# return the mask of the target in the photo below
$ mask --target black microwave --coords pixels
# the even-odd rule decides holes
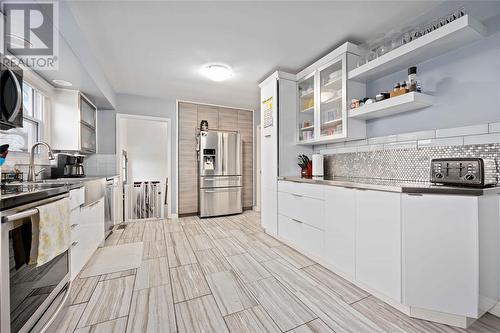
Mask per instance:
[[[0,129],[3,130],[23,126],[23,73],[22,69],[7,58],[0,54]]]

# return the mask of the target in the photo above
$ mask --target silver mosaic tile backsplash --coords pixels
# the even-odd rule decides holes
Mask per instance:
[[[354,177],[384,179],[407,181],[429,181],[430,173],[430,160],[434,158],[465,157],[476,157],[494,159],[497,163],[497,180],[500,175],[498,164],[500,160],[500,143],[489,144],[457,146],[430,147],[406,149],[384,150],[368,152],[345,153],[341,154],[325,155],[325,177]]]

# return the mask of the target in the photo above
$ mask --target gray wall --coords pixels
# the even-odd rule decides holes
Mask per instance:
[[[116,95],[117,106],[116,110],[98,110],[97,127],[98,145],[97,154],[116,154],[116,113],[171,118],[172,136],[172,146],[171,144],[172,159],[171,163],[172,177],[169,188],[171,192],[172,204],[172,213],[176,213],[176,207],[177,179],[176,175],[177,171],[177,156],[176,143],[177,131],[176,108],[176,99],[160,99],[133,95],[121,94]]]
[[[422,82],[424,92],[435,96],[435,104],[428,108],[418,111],[367,121],[367,137],[374,137],[430,129],[454,127],[500,121],[500,33],[496,32],[488,37],[465,47],[417,65],[418,69],[418,75]],[[395,82],[407,79],[407,71],[405,70],[372,82],[367,85],[367,92],[369,96],[375,96],[378,92],[390,90]]]
[[[177,194],[177,155],[176,144],[177,130],[176,107],[176,98],[170,98],[160,99],[134,95],[116,94],[117,110],[99,110],[98,115],[97,133],[98,139],[97,154],[116,154],[116,114],[118,113],[169,118],[172,120],[172,145],[171,149],[172,153],[172,165],[171,163],[172,177],[169,189],[171,191],[172,203],[172,213],[177,213],[176,208],[177,204],[176,200]],[[260,110],[254,111],[254,126],[260,125]]]

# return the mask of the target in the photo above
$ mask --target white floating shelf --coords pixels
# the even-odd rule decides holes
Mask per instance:
[[[331,98],[321,102],[321,104],[326,104],[331,103],[335,101],[340,101],[342,100],[342,96],[338,96]]]
[[[314,125],[309,126],[300,128],[300,131],[303,131],[310,130],[314,129]]]
[[[307,108],[299,111],[302,113],[307,113],[313,111],[314,111],[314,106]]]
[[[313,94],[314,92],[314,90],[311,91],[302,93],[301,95],[300,93],[300,98],[306,98]]]
[[[331,79],[331,80],[325,83],[324,83],[322,87],[327,87],[336,83],[341,83],[342,77],[338,77],[338,78]]]
[[[452,50],[457,49],[467,44],[480,39],[485,35],[485,27],[478,21],[467,15],[460,18],[421,37],[383,55],[359,67],[348,72],[348,79],[361,82],[367,82],[407,68],[432,58],[446,53]]]
[[[338,118],[336,119],[332,119],[334,120],[327,121],[321,124],[321,127],[324,128],[332,127],[337,125],[341,123],[342,123],[343,119],[342,118]]]
[[[433,105],[433,96],[415,92],[411,92],[402,95],[356,108],[349,110],[349,118],[365,119],[364,120],[389,116],[405,112],[421,109]]]

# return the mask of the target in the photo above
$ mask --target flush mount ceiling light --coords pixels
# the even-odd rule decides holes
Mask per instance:
[[[220,82],[228,79],[228,78],[232,77],[233,73],[232,69],[229,66],[221,64],[208,64],[210,65],[206,65],[201,68],[201,73],[205,76],[211,80],[218,82]]]
[[[53,81],[52,79],[52,82],[59,86],[68,87],[72,86],[72,83],[68,81],[58,79],[54,79]]]

